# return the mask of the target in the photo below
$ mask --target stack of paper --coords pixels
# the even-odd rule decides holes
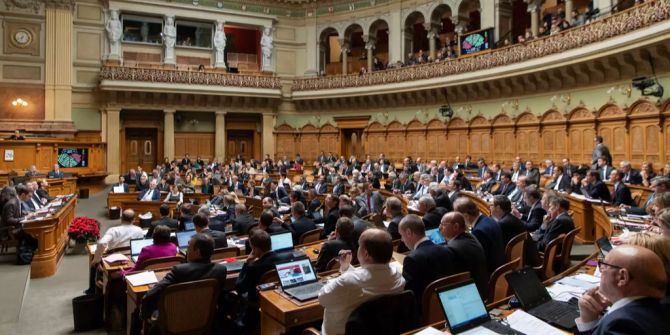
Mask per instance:
[[[157,278],[154,271],[149,271],[145,272],[141,272],[136,274],[126,276],[127,281],[133,286],[141,286],[145,285],[154,284],[158,282]]]
[[[109,264],[124,263],[130,262],[129,261],[129,259],[125,255],[118,253],[114,253],[103,258],[104,261]]]
[[[519,309],[509,315],[506,319],[511,328],[526,334],[560,335],[565,335],[565,333],[539,319]]]

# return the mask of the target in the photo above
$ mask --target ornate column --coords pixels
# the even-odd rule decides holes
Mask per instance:
[[[226,68],[225,59],[226,38],[224,30],[225,21],[216,21],[216,28],[214,36],[214,45],[215,61],[214,68]]]
[[[269,111],[268,113],[263,113],[262,118],[262,157],[265,157],[266,154],[271,157],[275,157],[275,152],[274,133],[273,135],[274,127],[275,115]]]
[[[514,18],[513,17],[512,4],[509,2],[501,1],[497,1],[495,5],[495,16],[497,24],[494,25],[494,37],[496,41],[500,41],[501,39],[506,38],[507,34],[511,32]],[[515,36],[513,37],[511,33],[508,38],[511,42]]]
[[[456,52],[459,57],[461,55],[460,40],[460,36],[467,31],[465,22],[459,22],[458,17],[452,17],[452,21],[456,26],[455,25],[455,30],[457,42],[460,44],[456,46]]]
[[[319,71],[319,62],[321,54],[320,51],[320,41],[318,40],[316,22],[316,14],[311,17],[306,18],[306,24],[305,28],[306,34],[306,66],[305,75],[310,76],[316,76]]]
[[[403,52],[404,53],[402,56],[403,62],[406,62],[408,60],[407,55],[410,53],[414,53],[413,42],[413,29],[409,28],[407,28],[402,30]]]
[[[175,140],[174,135],[175,131],[174,126],[174,116],[177,110],[171,109],[164,109],[164,136],[163,134],[164,141],[164,146],[163,148],[164,156],[171,160],[175,158]]]
[[[226,162],[226,139],[227,139],[225,127],[225,116],[227,112],[222,110],[215,111],[216,116],[215,123],[215,157],[221,162]]]
[[[436,39],[438,35],[438,33],[437,28],[433,27],[432,28],[432,24],[428,23],[428,27],[426,28],[427,32],[427,36],[429,43],[429,55],[434,61],[436,58]]]
[[[388,39],[389,47],[389,63],[395,63],[404,59],[403,51],[402,30],[403,25],[401,21],[401,6],[400,2],[396,3],[388,4],[390,11],[390,22],[388,22],[389,30],[389,35]]]
[[[530,14],[531,18],[531,32],[534,37],[538,37],[539,27],[539,13],[541,4],[538,1],[534,0],[525,0],[528,4],[527,10]]]
[[[363,39],[365,43],[365,47],[367,51],[367,68],[368,72],[372,72],[373,60],[373,56],[374,58],[373,52],[376,46],[376,39],[367,35],[363,35]]]
[[[566,19],[568,23],[572,24],[573,21],[571,12],[573,11],[574,7],[573,0],[565,0],[565,13]]]
[[[163,62],[165,64],[172,65],[176,65],[175,47],[176,41],[176,27],[174,21],[174,16],[165,16],[165,21],[163,31],[163,37],[165,52]]]
[[[73,30],[73,12],[75,5],[75,0],[45,0],[46,13],[45,34],[46,38],[45,59],[45,120],[54,121],[72,121],[71,113],[72,105],[72,52]]]
[[[340,42],[342,58],[342,74],[345,75],[348,73],[348,52],[350,51],[348,41],[343,40],[345,39],[340,39],[339,42]]]
[[[115,108],[106,108],[107,124],[107,169],[110,174],[109,179],[114,180],[118,179],[119,169],[121,160],[120,151],[120,116],[121,109]]]

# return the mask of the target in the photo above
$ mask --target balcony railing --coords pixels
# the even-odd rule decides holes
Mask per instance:
[[[278,77],[259,75],[254,75],[232,74],[207,71],[195,71],[165,68],[158,68],[135,66],[137,67],[124,66],[104,65],[101,70],[100,75],[100,80],[125,81],[138,81],[156,83],[185,84],[192,85],[207,85],[237,87],[271,89],[279,89],[281,85]]]
[[[489,53],[439,62],[369,73],[362,75],[346,75],[298,79],[293,81],[293,91],[324,90],[363,86],[380,85],[417,80],[428,79],[483,70],[525,61],[583,47],[587,45],[647,27],[670,18],[670,0],[645,1],[647,2],[629,9],[590,23],[563,31],[554,35],[499,49]]]

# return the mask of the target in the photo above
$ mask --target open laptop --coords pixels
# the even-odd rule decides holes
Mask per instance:
[[[193,222],[185,222],[184,225],[184,230],[187,231],[193,231],[195,230],[195,226]]]
[[[553,300],[533,269],[527,267],[522,269],[513,271],[505,275],[506,279],[513,290],[523,309],[530,314],[548,323],[566,330],[572,330],[575,326],[575,319],[579,317],[579,310],[577,305]]]
[[[282,289],[286,294],[301,302],[313,299],[317,297],[319,291],[323,285],[323,283],[318,282],[316,274],[310,262],[309,258],[303,258],[301,259],[296,259],[286,262],[276,264],[275,266]]]
[[[188,230],[190,231],[186,231],[176,232],[176,235],[179,252],[180,252],[185,255],[187,254],[188,244],[192,236],[196,234],[196,230]]]
[[[154,239],[151,238],[147,239],[134,239],[130,240],[131,257],[132,261],[136,263],[140,253],[143,248],[147,246],[153,245],[153,240]]]
[[[466,281],[446,286],[438,289],[437,294],[439,300],[446,320],[452,334],[458,334],[471,330],[476,331],[475,328],[482,327],[492,331],[498,334],[524,334],[491,318],[480,296],[474,281],[471,279]]]
[[[439,228],[433,228],[425,231],[425,236],[429,238],[434,244],[444,244],[447,242],[446,241],[439,231]]]
[[[272,251],[284,251],[293,249],[293,242],[292,233],[289,231],[285,232],[271,234],[271,247]]]

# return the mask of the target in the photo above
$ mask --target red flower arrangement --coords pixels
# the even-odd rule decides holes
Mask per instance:
[[[89,241],[95,241],[100,238],[99,222],[95,219],[87,217],[76,217],[69,226],[68,230],[68,234],[70,238],[83,243]]]

